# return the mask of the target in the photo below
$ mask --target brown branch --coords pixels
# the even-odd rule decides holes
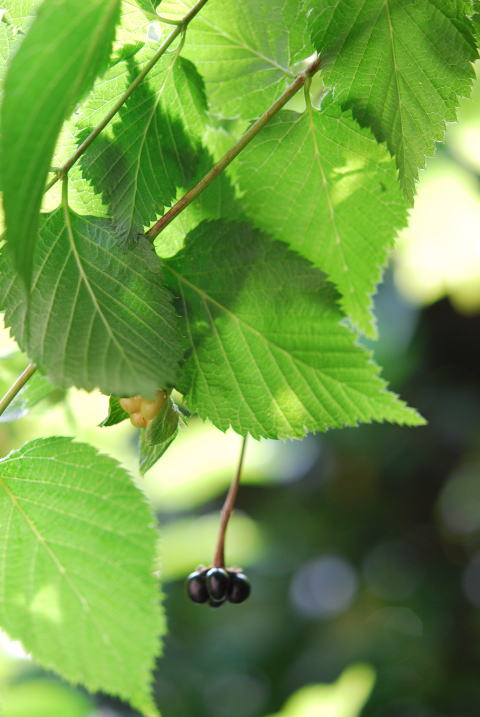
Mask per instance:
[[[0,414],[1,416],[19,392],[35,372],[37,367],[32,363],[27,366],[10,387],[0,401]]]
[[[246,447],[247,437],[243,437],[239,459],[236,472],[226,497],[222,510],[219,531],[213,565],[217,568],[225,568],[225,539],[227,527],[232,513],[234,509],[239,487],[242,471]]]
[[[239,154],[270,120],[313,76],[320,69],[320,58],[316,57],[303,72],[299,74],[293,82],[273,104],[259,117],[221,159],[209,171],[205,176],[170,208],[146,233],[146,237],[152,241],[160,234],[162,230],[176,218],[192,201],[212,183],[215,179]]]

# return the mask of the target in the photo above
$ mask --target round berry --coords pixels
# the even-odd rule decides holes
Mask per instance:
[[[225,599],[217,601],[218,600],[215,600],[209,599],[208,603],[210,607],[216,608],[220,607],[225,603]]]
[[[187,579],[187,594],[192,601],[196,603],[205,603],[209,598],[206,584],[205,571],[195,571],[190,574]]]
[[[226,597],[230,581],[230,577],[226,570],[219,568],[211,568],[206,574],[206,579],[207,587],[210,598],[214,601],[223,601]]]
[[[147,421],[144,417],[140,412],[135,412],[130,415],[130,420],[133,426],[137,428],[143,428],[147,426]]]
[[[132,397],[126,397],[119,400],[120,405],[123,409],[125,411],[130,414],[140,411],[141,401],[141,396],[134,396]]]
[[[228,600],[233,603],[242,603],[248,598],[251,592],[251,588],[250,583],[247,578],[243,573],[238,573],[232,572],[227,596]]]

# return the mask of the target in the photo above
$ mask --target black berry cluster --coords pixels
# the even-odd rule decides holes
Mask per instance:
[[[247,578],[240,569],[232,568],[227,570],[222,568],[207,568],[201,567],[188,576],[187,583],[187,593],[191,600],[196,603],[207,603],[212,607],[219,607],[227,601],[234,603],[242,603],[249,597],[251,590],[250,584]]]

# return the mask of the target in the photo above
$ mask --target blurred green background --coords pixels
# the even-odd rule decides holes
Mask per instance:
[[[105,430],[95,427],[106,414],[106,398],[70,390],[64,399],[54,395],[18,421],[0,423],[1,454],[34,437],[56,434],[76,435],[118,458],[130,468],[156,508],[160,529],[158,567],[161,572],[170,632],[157,668],[155,691],[163,717],[476,717],[480,714],[480,290],[480,82],[476,83],[473,99],[462,103],[459,124],[449,127],[446,145],[441,145],[423,173],[408,230],[403,232],[390,270],[376,300],[380,339],[372,348],[393,388],[426,416],[430,424],[421,430],[375,425],[310,436],[302,442],[249,441],[243,486],[227,545],[228,562],[242,564],[253,582],[253,595],[247,603],[214,611],[187,601],[183,578],[200,562],[210,562],[224,493],[234,470],[240,444],[238,435],[222,433],[193,419],[161,461],[141,480],[136,471],[135,430],[126,424]],[[107,696],[89,696],[40,669],[16,644],[0,633],[0,714],[4,717],[126,717],[135,713]],[[4,330],[0,336],[0,391],[4,391],[25,362]]]

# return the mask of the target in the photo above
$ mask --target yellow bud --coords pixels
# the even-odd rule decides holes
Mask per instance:
[[[166,391],[162,390],[158,390],[157,394],[155,399],[143,399],[141,403],[140,411],[147,421],[150,421],[156,417],[167,399],[168,395]]]
[[[146,427],[147,423],[147,421],[145,417],[139,412],[135,412],[130,415],[130,420],[133,426],[134,426],[138,428],[142,428]]]
[[[127,413],[131,414],[140,411],[141,401],[142,400],[140,396],[134,396],[132,397],[126,397],[119,400],[120,405]]]

